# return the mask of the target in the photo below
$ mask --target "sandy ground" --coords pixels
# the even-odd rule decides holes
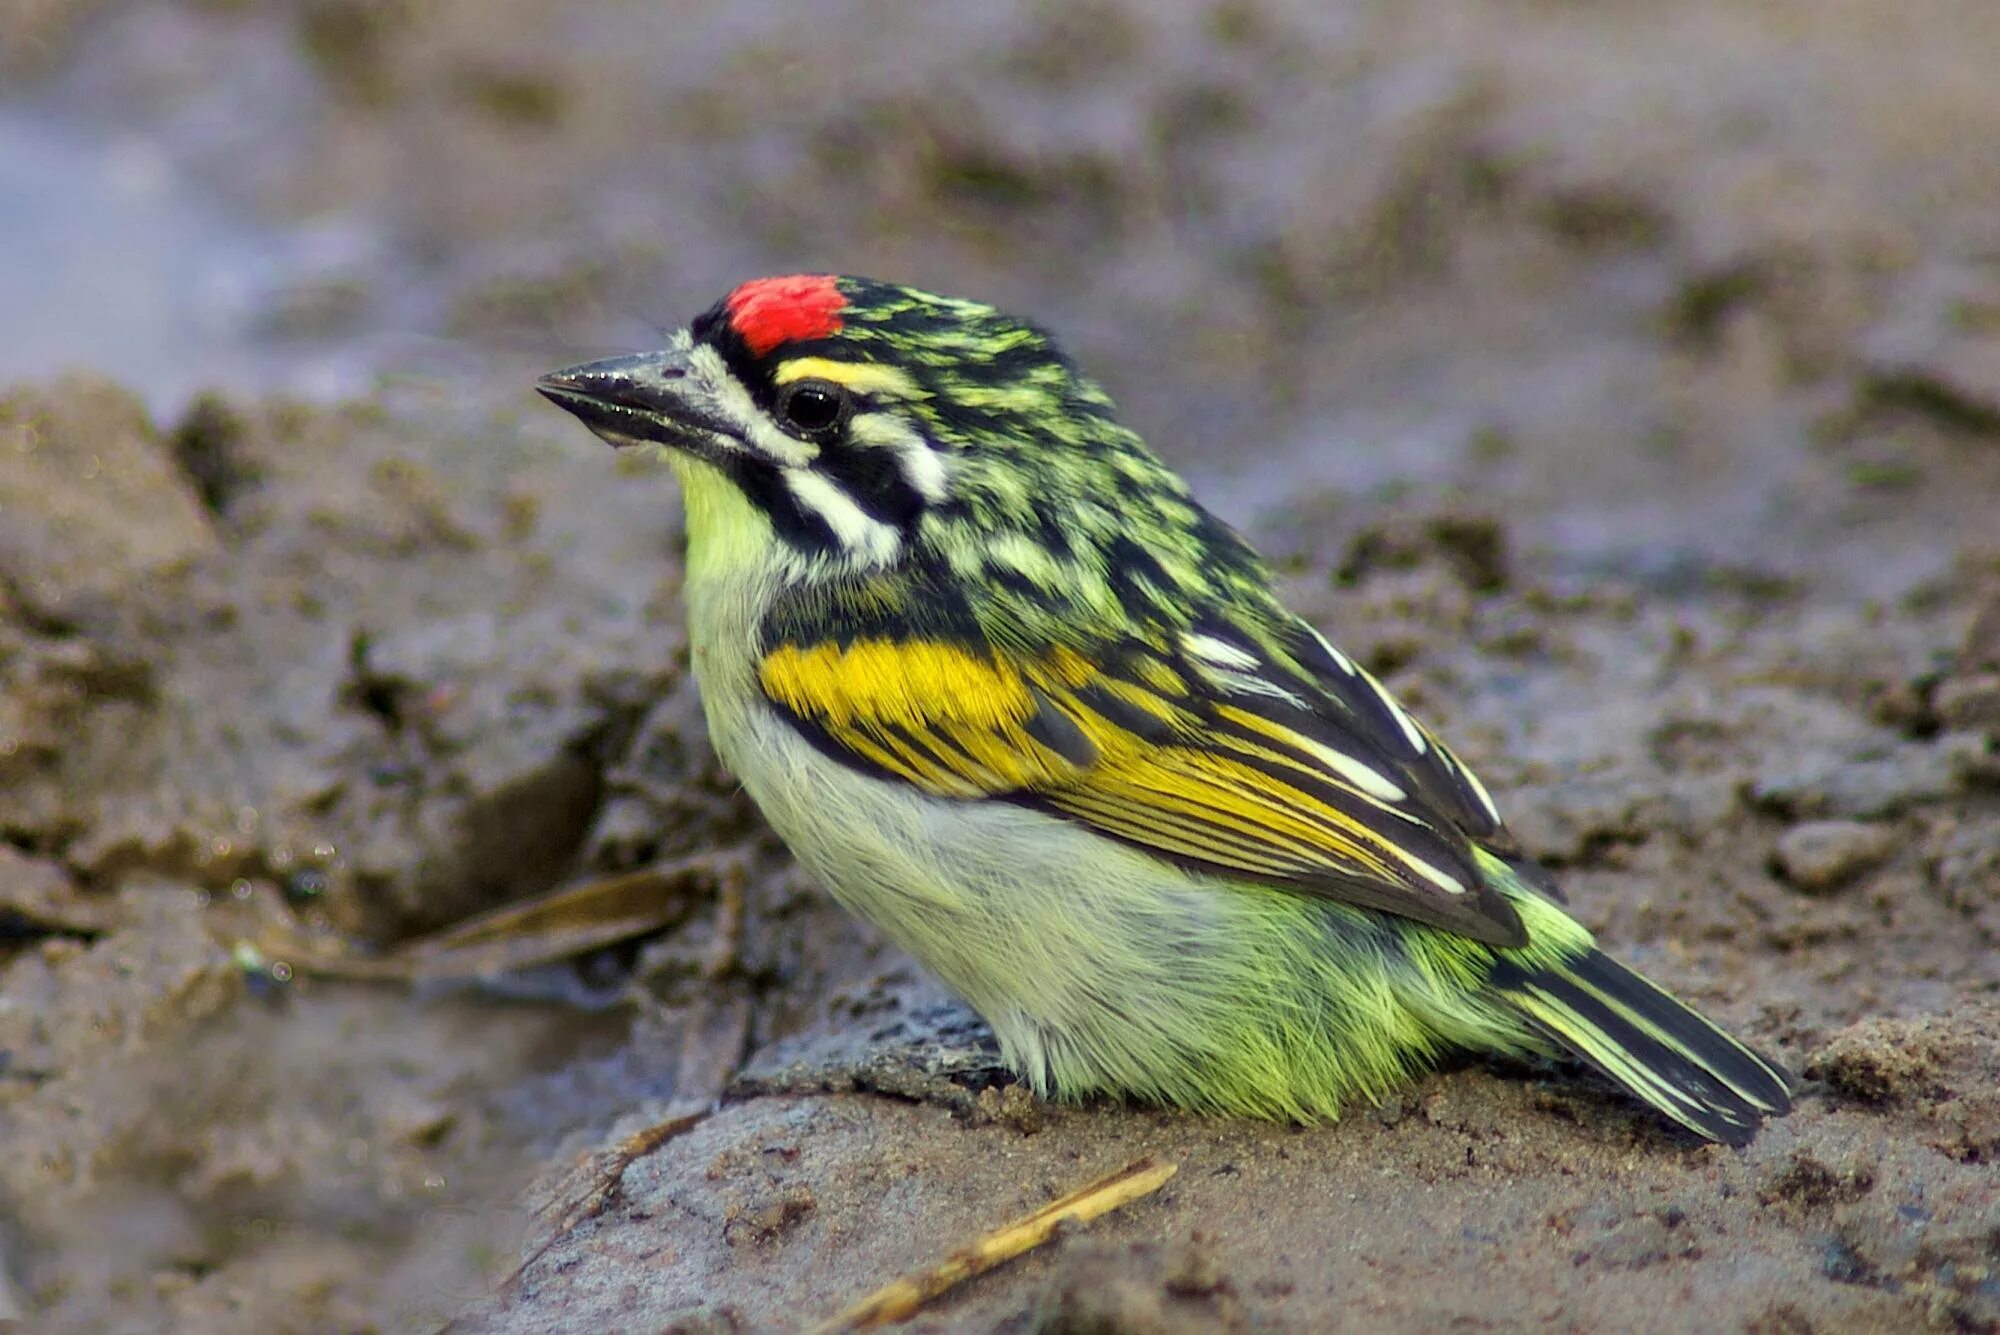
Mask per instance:
[[[1977,1],[1699,0],[1679,5],[1166,3],[730,6],[468,0],[147,5],[36,0],[0,18],[0,299],[31,316],[1,328],[0,531],[0,1313],[73,1329],[788,1329],[1142,1154],[1180,1166],[1163,1192],[953,1294],[919,1319],[923,1329],[2000,1330],[2000,171],[2000,10]],[[655,339],[743,276],[803,267],[871,273],[992,298],[1056,328],[1161,450],[1281,563],[1296,604],[1455,741],[1601,940],[1810,1076],[1798,1111],[1741,1153],[1688,1143],[1572,1069],[1460,1065],[1328,1127],[1243,1125],[1114,1106],[1040,1109],[923,1065],[941,998],[791,866],[707,750],[679,623],[677,501],[664,476],[621,466],[528,392],[535,371]],[[478,916],[576,884],[611,886],[609,928]],[[622,1138],[665,1121],[682,1127],[583,1210]]]

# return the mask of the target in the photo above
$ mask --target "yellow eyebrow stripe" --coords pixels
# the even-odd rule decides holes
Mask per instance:
[[[801,357],[785,361],[776,368],[773,378],[780,385],[803,379],[821,379],[841,385],[857,394],[881,395],[906,399],[918,397],[918,387],[908,373],[898,368],[878,364],[842,362],[821,357]]]

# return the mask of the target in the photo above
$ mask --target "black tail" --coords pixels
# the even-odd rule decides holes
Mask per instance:
[[[1491,976],[1493,984],[1547,1035],[1649,1105],[1699,1135],[1737,1147],[1750,1141],[1766,1117],[1785,1115],[1791,1107],[1792,1076],[1632,970],[1595,950],[1551,966],[1527,968],[1504,956]]]

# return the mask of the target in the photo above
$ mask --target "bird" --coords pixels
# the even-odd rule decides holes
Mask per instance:
[[[1111,399],[1040,327],[979,302],[855,276],[800,273],[745,281],[652,352],[597,360],[542,376],[536,389],[613,446],[661,452],[678,480],[685,512],[684,592],[691,659],[714,747],[787,847],[846,910],[870,922],[985,1018],[1012,1073],[1045,1099],[1112,1099],[1311,1124],[1386,1097],[1453,1052],[1578,1059],[1692,1135],[1738,1147],[1791,1107],[1791,1074],[1602,950],[1504,823],[1485,784],[1375,677],[1282,603],[1270,566],[1120,419]]]

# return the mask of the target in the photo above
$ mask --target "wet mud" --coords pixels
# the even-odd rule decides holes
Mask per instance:
[[[1978,4],[1393,5],[1218,2],[787,7],[355,1],[149,5],[44,1],[0,14],[0,346],[0,1313],[60,1329],[793,1329],[1142,1154],[1180,1166],[1166,1188],[928,1307],[923,1329],[2000,1329],[2000,225],[2000,12]],[[535,372],[649,343],[743,277],[798,267],[865,272],[990,298],[1054,328],[1144,433],[1280,565],[1294,603],[1451,739],[1605,945],[1804,1072],[1800,1108],[1739,1153],[1683,1139],[1573,1068],[1462,1062],[1327,1127],[1262,1126],[1111,1105],[1042,1107],[1000,1081],[949,999],[796,871],[707,748],[680,618],[678,501],[667,476],[613,457],[533,398]]]

